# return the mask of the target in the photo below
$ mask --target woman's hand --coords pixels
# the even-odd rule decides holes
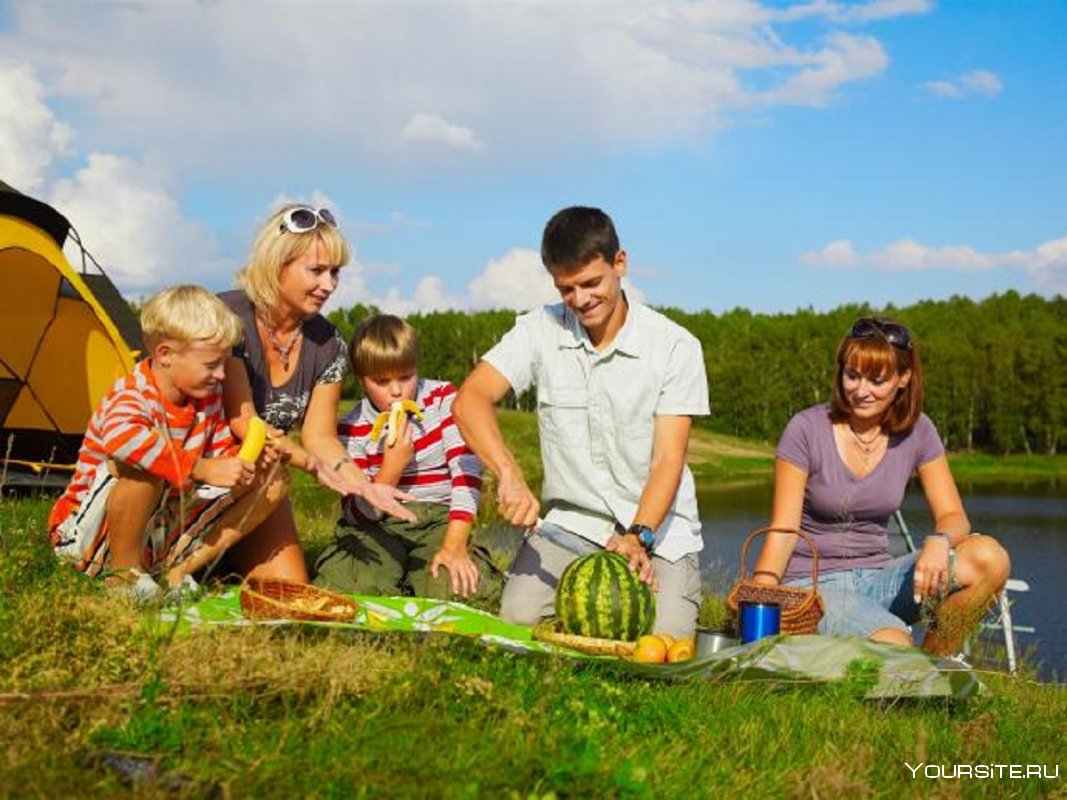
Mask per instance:
[[[402,491],[391,485],[379,483],[365,482],[356,484],[349,483],[350,488],[342,493],[355,495],[378,510],[384,513],[410,523],[415,523],[418,519],[413,512],[401,505],[399,501],[411,502],[416,499],[413,495]]]
[[[266,442],[257,462],[257,471],[265,471],[269,469],[277,462],[287,463],[291,458],[291,454],[284,448],[282,441],[284,434],[277,429],[269,427]]]
[[[434,556],[431,562],[430,569],[431,576],[436,579],[442,566],[450,572],[452,593],[465,597],[471,596],[477,591],[479,576],[479,572],[477,567],[470,557],[466,547],[457,549],[444,545]]]
[[[360,485],[345,478],[334,468],[323,463],[310,453],[307,453],[305,470],[310,474],[324,487],[343,495],[358,494],[356,490]]]
[[[926,538],[919,553],[914,571],[913,594],[916,603],[939,598],[947,594],[949,587],[949,554],[951,550],[951,544],[947,536],[935,534]]]

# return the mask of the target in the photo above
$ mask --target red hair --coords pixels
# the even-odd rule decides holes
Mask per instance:
[[[851,409],[843,389],[843,377],[846,369],[851,369],[868,378],[884,378],[911,373],[908,383],[899,389],[881,423],[881,428],[890,435],[907,433],[913,428],[922,411],[923,393],[923,378],[920,358],[913,340],[908,349],[895,346],[882,336],[855,338],[846,336],[838,346],[836,358],[836,368],[831,405],[830,417],[833,422],[844,422],[850,417]]]

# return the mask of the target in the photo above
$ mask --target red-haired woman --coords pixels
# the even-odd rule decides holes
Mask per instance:
[[[917,345],[905,326],[881,319],[858,319],[838,347],[832,401],[803,410],[792,418],[778,443],[771,527],[802,528],[814,541],[819,553],[819,587],[826,609],[819,633],[862,636],[885,643],[912,644],[908,626],[922,617],[931,619],[923,645],[930,653],[945,655],[958,652],[964,638],[988,608],[1008,577],[1010,564],[1007,552],[991,537],[973,534],[935,426],[922,411],[923,377]],[[789,533],[770,533],[755,565],[754,581],[764,584],[811,585],[811,552],[805,543]],[[901,505],[908,480],[917,472],[933,518],[933,529],[916,552],[895,559],[889,555],[887,526],[891,515]]]

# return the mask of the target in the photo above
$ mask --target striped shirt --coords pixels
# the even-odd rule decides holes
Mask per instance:
[[[52,510],[49,520],[49,530],[54,532],[63,521],[80,507],[90,489],[99,470],[107,468],[107,459],[125,463],[163,480],[171,486],[170,495],[177,496],[189,483],[193,466],[199,458],[217,457],[235,454],[237,447],[223,409],[221,388],[205,399],[190,398],[184,406],[173,405],[161,395],[147,360],[139,361],[131,375],[118,380],[104,397],[90,421],[80,449],[75,471],[67,488]]]
[[[482,484],[482,464],[468,448],[454,422],[451,408],[457,391],[454,385],[445,381],[419,379],[414,400],[423,412],[423,419],[408,418],[415,451],[413,458],[405,467],[398,484],[399,488],[415,496],[416,501],[450,506],[449,519],[472,521],[476,513]],[[365,397],[338,424],[338,437],[357,465],[371,478],[379,472],[383,458],[385,436],[372,443],[370,436],[371,429],[380,411]],[[369,519],[365,506],[352,497],[347,497],[341,502],[347,522],[358,524]]]

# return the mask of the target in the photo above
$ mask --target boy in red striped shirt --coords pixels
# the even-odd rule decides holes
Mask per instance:
[[[317,584],[352,593],[386,595],[409,594],[447,599],[456,594],[488,606],[501,590],[501,575],[483,548],[470,546],[470,536],[480,495],[482,464],[467,447],[452,419],[451,406],[457,390],[450,382],[418,377],[420,351],[416,331],[400,318],[385,314],[368,317],[358,327],[349,345],[349,358],[354,374],[359,378],[365,395],[340,422],[337,435],[355,463],[373,482],[387,482],[415,496],[415,502],[404,505],[418,516],[414,524],[386,517],[353,496],[342,499],[343,516],[334,541],[316,561]],[[394,403],[409,401],[408,410],[398,415],[396,429],[391,431],[390,411]]]
[[[104,575],[111,586],[141,605],[164,598],[157,577],[174,593],[196,586],[191,575],[256,527],[284,498],[288,487],[285,469],[270,469],[278,456],[276,447],[268,446],[255,465],[235,458],[239,447],[231,432],[221,399],[225,360],[242,335],[241,321],[214,294],[196,285],[167,288],[147,300],[139,316],[147,358],[137,363],[132,374],[117,381],[101,401],[89,423],[71,482],[52,510],[49,521],[50,538],[58,556],[90,576]]]

